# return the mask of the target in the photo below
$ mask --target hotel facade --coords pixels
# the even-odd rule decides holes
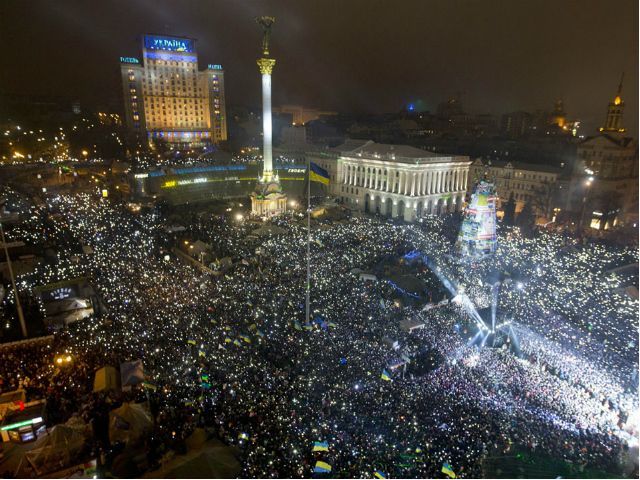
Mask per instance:
[[[178,147],[198,147],[227,140],[227,130],[224,85],[224,72],[221,65],[209,64],[205,70],[199,70],[195,39],[162,35],[142,35],[141,60],[136,57],[120,57],[120,63],[126,124],[131,133],[147,137],[149,141],[164,141]]]
[[[465,156],[451,156],[434,154],[411,146],[380,144],[370,141],[349,140],[342,145],[327,151],[311,154],[311,160],[323,167],[330,175],[330,193],[341,200],[350,207],[370,213],[375,213],[394,218],[400,218],[409,222],[428,214],[441,214],[461,210],[465,197],[469,176],[470,159]]]

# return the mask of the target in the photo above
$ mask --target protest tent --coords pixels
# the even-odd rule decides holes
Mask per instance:
[[[109,412],[109,436],[110,442],[121,442],[127,444],[134,444],[141,440],[143,436],[152,430],[153,424],[150,414],[142,404],[130,403],[125,403],[120,407]]]
[[[42,475],[46,473],[53,467],[56,469],[63,468],[74,463],[77,457],[82,451],[86,443],[88,430],[85,423],[76,418],[66,424],[55,425],[48,433],[42,436],[33,444],[33,448],[24,455],[26,459],[38,475]]]
[[[120,380],[118,376],[117,371],[114,367],[110,366],[104,366],[95,372],[94,381],[93,392],[99,392],[111,390],[120,390]]]
[[[142,360],[133,360],[135,361],[125,362],[120,365],[120,371],[121,383],[122,387],[136,385],[143,383],[144,379],[144,374]]]
[[[160,476],[163,478],[237,478],[240,473],[240,464],[236,457],[237,453],[234,449],[223,444],[217,440],[212,440],[194,451],[190,452],[183,456],[176,457],[166,464],[160,471],[150,472],[144,475],[145,478],[157,478]]]

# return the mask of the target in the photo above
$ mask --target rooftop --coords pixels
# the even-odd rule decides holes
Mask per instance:
[[[330,151],[340,156],[358,157],[402,163],[427,163],[436,162],[440,159],[450,161],[452,157],[457,157],[458,160],[468,160],[469,157],[438,154],[410,146],[406,145],[383,144],[368,140],[360,140],[348,139],[342,144],[334,148],[330,149]]]
[[[481,164],[488,167],[505,168],[512,168],[515,170],[523,170],[539,172],[555,173],[559,173],[563,170],[559,167],[551,165],[538,164],[515,161],[498,160],[492,159],[491,160],[479,158],[473,163],[476,165]]]
[[[580,143],[582,144],[587,143],[595,139],[599,138],[603,138],[615,144],[620,147],[626,148],[627,147],[633,146],[633,137],[626,137],[620,134],[613,132],[614,133],[606,132],[602,132],[596,135],[588,136]]]

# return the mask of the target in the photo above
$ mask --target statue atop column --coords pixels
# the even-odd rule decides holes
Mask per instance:
[[[269,54],[269,47],[271,31],[271,27],[275,21],[275,17],[267,16],[263,16],[261,17],[257,17],[256,20],[257,23],[262,26],[263,30],[263,34],[262,47],[263,55],[268,56]]]
[[[262,174],[258,179],[255,190],[251,195],[252,209],[253,214],[262,217],[276,215],[286,211],[287,203],[287,195],[283,192],[278,175],[274,170],[272,144],[272,133],[271,76],[277,60],[269,55],[270,45],[271,27],[275,21],[275,17],[263,16],[254,20],[263,28],[262,49],[262,56],[256,60],[262,78],[263,122],[263,169]]]

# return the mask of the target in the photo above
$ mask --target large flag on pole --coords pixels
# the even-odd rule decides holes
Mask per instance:
[[[324,169],[318,165],[310,161],[310,180],[321,183],[325,185],[329,185],[329,173]]]

